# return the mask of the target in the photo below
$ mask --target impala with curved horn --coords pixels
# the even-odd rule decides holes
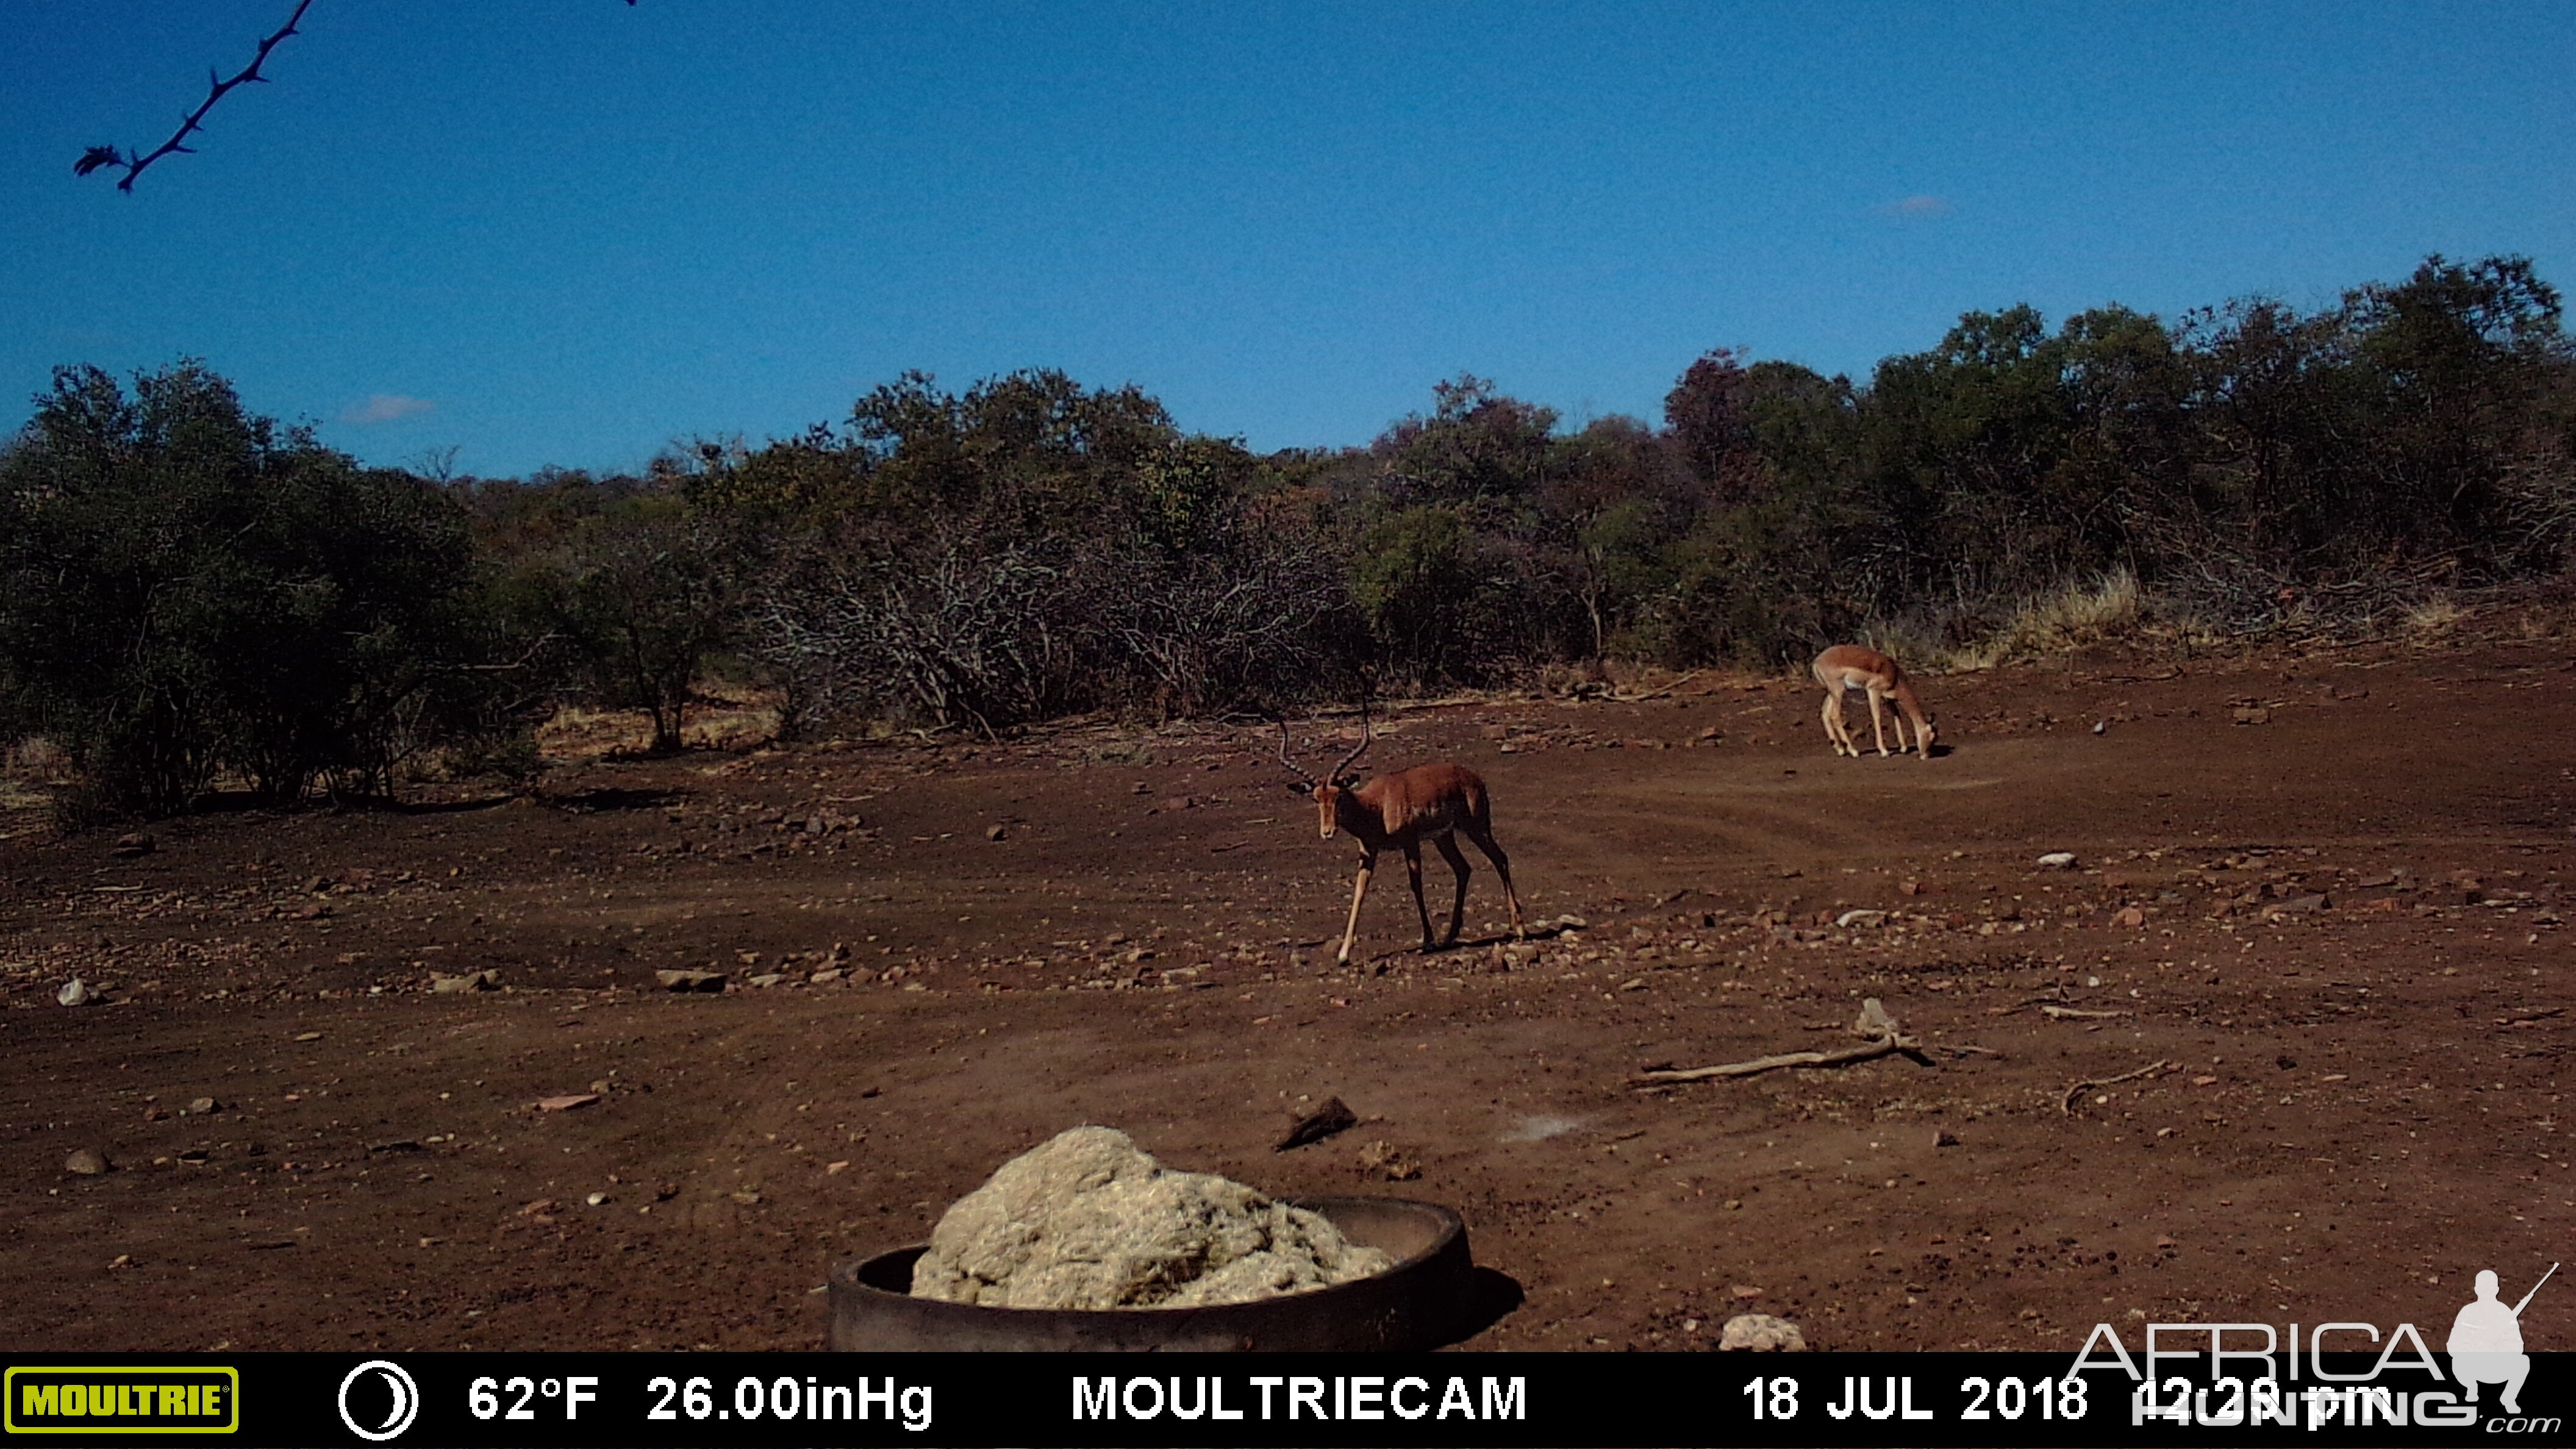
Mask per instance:
[[[1376,777],[1363,784],[1349,769],[1373,743],[1373,729],[1363,708],[1363,739],[1320,780],[1306,773],[1288,757],[1288,724],[1280,721],[1279,759],[1319,808],[1320,837],[1329,840],[1339,829],[1359,841],[1363,854],[1337,964],[1349,963],[1360,909],[1381,851],[1393,845],[1404,853],[1423,931],[1423,950],[1457,942],[1471,870],[1453,835],[1463,831],[1495,867],[1505,891],[1516,939],[1527,939],[1507,856],[1491,835],[1489,794],[1481,777],[1463,766],[1442,761]],[[1445,941],[1435,942],[1423,890],[1420,845],[1428,837],[1456,873],[1456,894]]]

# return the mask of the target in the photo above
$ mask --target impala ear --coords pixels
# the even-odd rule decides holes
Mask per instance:
[[[1336,787],[1347,790],[1355,787],[1359,784],[1361,777],[1357,774],[1350,774],[1338,778],[1334,783]]]

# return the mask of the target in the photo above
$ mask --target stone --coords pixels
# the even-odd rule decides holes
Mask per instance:
[[[1722,1329],[1719,1345],[1720,1351],[1785,1352],[1805,1351],[1806,1347],[1801,1330],[1794,1323],[1765,1314],[1743,1314],[1730,1319]]]
[[[699,992],[716,993],[725,990],[726,974],[721,972],[687,969],[656,970],[656,980],[664,989],[674,992]]]
[[[539,1100],[535,1105],[540,1111],[553,1112],[574,1110],[597,1103],[601,1099],[598,1093],[580,1093],[548,1097]]]
[[[1887,911],[1872,909],[1855,909],[1843,912],[1835,921],[1836,926],[1844,928],[1874,928],[1884,924],[1888,915]]]
[[[2058,869],[2071,869],[2077,864],[2077,857],[2071,852],[2057,851],[2044,854],[2037,858],[2035,863],[2043,868]]]
[[[109,1170],[110,1165],[102,1153],[84,1148],[72,1151],[64,1161],[64,1170],[75,1175],[91,1176],[103,1174]]]
[[[1008,832],[1006,826],[999,824],[995,824],[988,827],[985,833],[987,841],[998,842],[1005,840]]]
[[[1877,998],[1865,998],[1862,1009],[1848,1028],[1851,1034],[1864,1040],[1882,1040],[1891,1039],[1902,1035],[1901,1023],[1888,1012]]]
[[[2114,926],[2132,928],[2142,927],[2146,921],[2142,908],[2130,905],[2113,914],[2110,921]]]
[[[491,969],[458,975],[431,974],[431,989],[434,994],[456,994],[493,990],[497,985],[497,972]]]
[[[1283,1152],[1327,1138],[1356,1125],[1359,1118],[1338,1096],[1330,1098],[1317,1110],[1300,1118],[1273,1148],[1274,1152]]]
[[[193,1115],[211,1114],[219,1110],[221,1105],[218,1100],[210,1096],[201,1096],[190,1101],[185,1108],[186,1112]]]
[[[58,989],[55,995],[59,1005],[68,1008],[79,1007],[95,999],[96,994],[83,978],[75,977]]]
[[[2328,896],[2321,894],[2312,894],[2283,899],[2272,903],[2263,910],[2262,914],[2267,917],[2312,913],[2328,908],[2331,903]]]
[[[985,1184],[952,1206],[934,1229],[929,1250],[914,1264],[914,1296],[1003,1307],[1085,1309],[1199,1306],[1252,1300],[1355,1280],[1393,1266],[1383,1251],[1349,1243],[1327,1219],[1218,1176],[1167,1170],[1114,1128],[1076,1127],[1003,1165]]]
[[[112,846],[111,854],[120,857],[130,858],[153,853],[157,848],[157,842],[150,834],[143,832],[134,832],[117,837]]]
[[[1381,1140],[1373,1140],[1360,1149],[1357,1160],[1359,1168],[1364,1175],[1384,1178],[1391,1181],[1409,1181],[1421,1176],[1421,1168],[1411,1155]]]

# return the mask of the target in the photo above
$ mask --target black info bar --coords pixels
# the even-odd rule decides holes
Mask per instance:
[[[2150,1362],[2100,1353],[1255,1355],[484,1353],[1,1356],[7,1399],[0,1435],[49,1441],[300,1446],[729,1446],[779,1445],[1056,1446],[1428,1446],[1923,1445],[2562,1444],[2574,1439],[2564,1415],[2576,1354],[2537,1354],[2514,1409],[2442,1376],[2428,1355],[2414,1363],[2354,1355]]]

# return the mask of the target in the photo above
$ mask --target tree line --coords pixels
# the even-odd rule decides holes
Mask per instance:
[[[639,477],[550,470],[522,479],[445,478],[362,466],[300,429],[247,413],[226,381],[192,362],[120,381],[92,367],[63,368],[0,456],[0,741],[42,735],[70,754],[92,813],[170,813],[229,777],[265,799],[378,796],[430,751],[469,768],[532,769],[529,726],[566,701],[644,709],[659,749],[676,749],[692,688],[716,671],[771,688],[790,735],[873,719],[991,734],[1068,713],[1118,707],[1177,717],[1276,711],[1358,690],[1491,682],[1559,661],[1786,666],[1827,643],[1869,636],[1932,651],[1976,644],[2046,598],[2119,577],[2167,617],[2239,637],[2297,624],[2366,628],[2433,594],[2561,574],[2576,530],[2576,363],[2557,294],[2523,258],[2435,258],[2400,283],[2364,285],[2313,311],[2254,297],[2164,320],[2114,305],[2048,324],[2029,306],[1967,314],[1931,349],[1883,359],[1865,382],[1717,349],[1679,376],[1656,423],[1615,415],[1569,429],[1554,411],[1461,375],[1364,446],[1266,453],[1180,429],[1152,396],[1032,369],[951,391],[909,372],[796,438],[674,446]]]

